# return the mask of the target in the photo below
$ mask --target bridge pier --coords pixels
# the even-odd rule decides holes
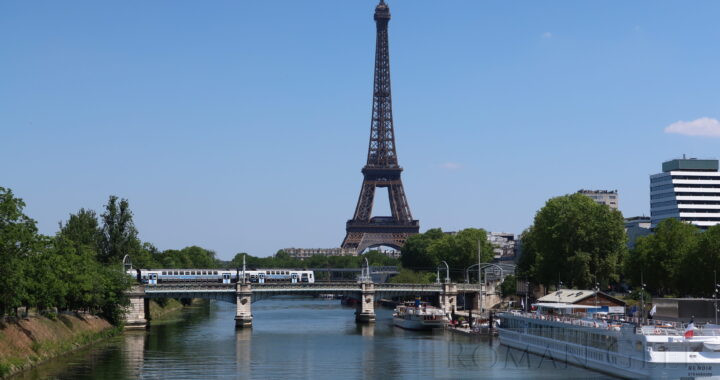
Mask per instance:
[[[375,291],[373,283],[369,283],[363,282],[361,285],[361,292],[360,301],[357,306],[356,317],[356,323],[374,323],[375,321],[374,303],[375,299]]]
[[[251,285],[238,282],[236,285],[236,311],[235,322],[236,328],[248,328],[252,327],[252,319],[253,319],[251,310],[252,292]]]
[[[446,283],[442,285],[441,292],[439,296],[439,307],[447,314],[454,314],[457,309],[457,285],[452,283]]]
[[[145,285],[133,285],[126,293],[130,301],[130,305],[125,308],[125,324],[124,328],[127,330],[138,329],[146,329],[149,324],[149,300],[145,296]]]

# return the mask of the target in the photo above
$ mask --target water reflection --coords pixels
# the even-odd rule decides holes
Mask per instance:
[[[361,324],[357,324],[356,326],[356,330],[361,336],[366,337],[373,337],[375,333],[375,325]]]
[[[250,329],[237,329],[235,332],[235,352],[237,371],[239,375],[243,375],[243,377],[248,377],[250,374],[249,369],[251,368],[252,330]]]
[[[342,308],[337,301],[290,298],[279,298],[253,303],[254,328],[235,330],[234,325],[234,304],[215,302],[185,310],[169,321],[155,321],[149,331],[127,333],[86,350],[53,361],[21,376],[27,378],[92,379],[96,378],[121,379],[154,378],[188,379],[227,378],[284,378],[416,378],[420,377],[461,378],[477,377],[516,378],[599,377],[596,373],[572,367],[557,367],[544,362],[540,368],[505,363],[506,350],[492,340],[471,338],[442,331],[418,332],[403,330],[392,326],[392,310],[376,308],[377,322],[373,325],[356,325],[354,319],[354,308]]]
[[[123,355],[123,359],[125,363],[124,368],[126,368],[128,375],[132,377],[139,377],[143,370],[144,356],[146,348],[146,341],[147,335],[146,331],[128,331],[123,336],[123,348],[124,346]]]

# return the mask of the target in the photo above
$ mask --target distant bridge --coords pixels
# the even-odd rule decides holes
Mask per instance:
[[[371,323],[375,321],[374,303],[380,299],[401,296],[437,296],[439,307],[448,313],[455,312],[458,293],[480,293],[480,284],[460,284],[450,283],[428,284],[377,284],[368,281],[352,283],[346,282],[294,283],[274,283],[256,284],[242,283],[232,284],[210,283],[181,283],[150,285],[135,285],[128,293],[131,303],[126,315],[126,327],[131,328],[145,328],[147,324],[146,311],[146,300],[153,298],[194,298],[213,299],[237,304],[235,321],[237,327],[250,327],[252,323],[251,304],[255,301],[278,295],[312,295],[329,294],[344,295],[359,300],[356,313],[356,321],[362,323]]]

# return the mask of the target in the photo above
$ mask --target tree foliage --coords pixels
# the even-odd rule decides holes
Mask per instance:
[[[621,270],[621,264],[626,248],[626,238],[622,214],[618,211],[612,210],[607,206],[598,204],[583,194],[573,194],[550,199],[536,214],[533,225],[522,234],[523,253],[520,264],[520,272],[535,282],[547,285],[555,284],[560,280],[567,286],[583,288],[590,288],[596,281],[604,285],[618,281]]]
[[[698,228],[690,224],[681,222],[671,217],[658,223],[654,234],[639,238],[633,251],[629,254],[624,267],[626,278],[634,285],[639,287],[642,279],[646,285],[646,289],[652,293],[663,295],[670,294],[712,294],[713,286],[713,270],[719,269],[720,259],[720,226],[716,226],[701,234]]]
[[[466,268],[478,263],[478,250],[481,262],[490,262],[493,258],[493,246],[487,239],[487,232],[482,229],[470,228],[464,229],[454,234],[445,234],[440,228],[428,230],[424,233],[410,236],[401,251],[401,262],[403,267],[408,269],[435,272],[443,261],[447,262],[453,278],[458,279],[464,278]]]
[[[26,204],[20,198],[16,198],[10,189],[0,187],[0,312],[26,305],[30,297],[31,279],[28,275],[31,268],[30,260],[38,245],[37,223],[22,212]]]
[[[372,250],[364,254],[356,256],[331,256],[315,255],[302,260],[290,257],[286,252],[280,250],[274,256],[266,257],[257,257],[244,252],[236,254],[234,258],[230,261],[229,266],[233,268],[241,268],[243,264],[243,257],[245,257],[246,266],[250,269],[261,268],[293,268],[297,269],[316,268],[359,268],[365,265],[365,259],[367,259],[370,266],[398,266],[399,260],[390,257],[380,251]]]
[[[436,275],[432,273],[426,272],[418,272],[403,268],[396,276],[392,277],[389,281],[391,283],[423,284],[428,284],[432,283],[436,281]]]
[[[507,275],[504,279],[501,285],[501,293],[503,297],[506,297],[516,295],[517,291],[516,292],[517,286],[517,279],[515,275]]]
[[[117,263],[121,262],[123,258],[126,254],[133,254],[139,251],[140,244],[132,217],[132,213],[129,207],[129,203],[127,199],[120,199],[119,201],[117,196],[111,195],[105,207],[105,211],[101,217],[103,222],[100,241],[100,254],[101,261],[108,263],[112,262]]]
[[[130,284],[130,278],[123,271],[119,261],[113,264],[98,262],[100,232],[94,212],[82,209],[76,214],[71,215],[65,224],[60,223],[60,229],[54,238],[38,234],[35,222],[23,213],[24,202],[14,196],[10,190],[0,188],[0,315],[20,306],[36,308],[41,311],[54,307],[64,310],[88,310],[104,316],[112,322],[118,323],[127,300],[124,292]]]

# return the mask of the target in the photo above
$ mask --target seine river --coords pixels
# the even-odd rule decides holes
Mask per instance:
[[[422,377],[445,378],[524,378],[541,379],[572,378],[608,378],[601,374],[555,362],[548,358],[525,354],[499,345],[496,339],[469,337],[444,331],[428,332],[411,332],[392,327],[390,309],[377,308],[377,323],[373,326],[357,326],[354,321],[354,309],[341,306],[338,301],[288,297],[262,300],[253,304],[254,324],[252,329],[236,331],[234,327],[234,304],[215,301],[178,312],[174,318],[154,323],[148,331],[127,333],[88,348],[54,360],[20,375],[20,379],[56,378],[61,379],[116,379],[155,378],[186,379],[228,378],[285,379],[308,378],[318,379],[355,378],[417,378]]]

